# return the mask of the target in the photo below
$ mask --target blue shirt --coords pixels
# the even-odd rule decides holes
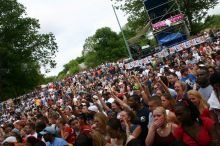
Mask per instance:
[[[193,74],[189,74],[185,77],[183,77],[182,76],[181,81],[186,83],[187,84],[191,87],[193,87],[193,86],[196,82],[196,78]]]
[[[68,144],[64,139],[60,138],[58,138],[56,137],[53,142],[49,143],[51,142],[47,142],[46,145],[49,146],[68,146]]]

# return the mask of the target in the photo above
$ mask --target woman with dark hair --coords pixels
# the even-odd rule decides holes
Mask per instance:
[[[174,106],[176,102],[174,98],[172,98],[170,94],[165,93],[165,95],[164,93],[161,97],[161,102],[163,107],[168,110],[173,111],[174,110]]]
[[[141,126],[137,124],[134,124],[133,121],[135,120],[136,116],[134,112],[132,111],[126,110],[124,110],[120,112],[120,118],[121,124],[124,130],[126,130],[126,124],[127,124],[129,131],[129,132],[134,138],[138,138],[140,136],[141,132]]]
[[[216,70],[215,66],[211,65],[208,67],[208,69],[210,76],[214,74],[216,71]]]
[[[121,125],[121,123],[119,119],[113,118],[114,119],[110,119],[107,124],[107,131],[110,137],[111,138],[109,144],[108,142],[107,146],[124,146],[126,143],[127,137],[126,133],[123,129]]]
[[[167,121],[173,123],[178,123],[175,115],[173,111],[174,111],[174,107],[176,102],[174,98],[172,98],[170,94],[165,93],[165,94],[162,95],[161,98],[162,107],[165,108],[167,116]]]
[[[218,145],[219,145],[219,137],[216,130],[214,126],[214,122],[211,119],[203,117],[200,117],[200,113],[196,106],[188,99],[186,98],[182,98],[184,99],[179,100],[176,105],[174,110],[177,118],[180,123],[180,126],[176,128],[174,136],[176,137],[176,139],[180,140],[189,146],[207,146],[211,144]]]

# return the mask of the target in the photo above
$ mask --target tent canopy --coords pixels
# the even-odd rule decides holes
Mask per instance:
[[[170,44],[180,42],[185,40],[186,39],[186,35],[185,37],[182,33],[177,32],[179,33],[174,33],[159,37],[158,40],[158,41],[160,45],[169,46]]]

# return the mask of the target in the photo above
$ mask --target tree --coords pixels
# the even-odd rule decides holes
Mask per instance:
[[[91,46],[93,47],[86,49],[88,50],[92,50],[85,56],[85,61],[88,66],[95,66],[102,63],[116,60],[126,56],[126,50],[122,37],[115,32],[114,32],[108,27],[105,27],[98,29],[94,35],[87,38],[85,43],[84,46]],[[97,59],[98,57],[98,61]]]
[[[72,75],[79,72],[79,70],[80,70],[78,65],[80,64],[75,60],[71,60],[68,64],[64,65],[64,67],[66,71],[66,72],[68,75]]]
[[[15,0],[0,0],[0,63],[0,98],[7,97],[12,97],[20,95],[32,89],[36,86],[42,81],[43,77],[40,72],[40,67],[43,66],[47,70],[56,65],[54,58],[57,51],[57,46],[54,35],[52,33],[44,34],[40,34],[39,31],[40,26],[38,20],[26,16],[25,8]]]
[[[48,76],[50,77],[45,77],[41,83],[43,84],[47,84],[51,82],[53,82],[57,80],[57,77],[55,76]]]
[[[145,12],[143,1],[145,0],[112,0],[118,8],[125,12],[128,16],[128,20],[129,26],[133,28],[134,30],[139,31],[147,24],[147,17],[146,10]],[[193,23],[197,23],[201,21],[207,14],[207,10],[211,8],[212,8],[218,4],[218,0],[179,0],[177,1],[180,6],[180,9],[185,13],[189,20],[190,25],[191,27]]]
[[[220,27],[220,15],[211,15],[213,16],[208,16],[205,21],[204,24],[204,29],[207,28],[215,29],[219,29]]]
[[[82,54],[83,56],[90,52],[95,51],[93,50],[95,43],[95,41],[93,41],[93,37],[88,37],[85,41],[85,42],[83,46]]]
[[[90,67],[95,67],[100,64],[103,63],[98,59],[96,58],[98,58],[96,52],[89,52],[86,56],[85,61],[86,65]]]
[[[201,20],[205,18],[207,14],[207,12],[210,8],[214,8],[218,3],[218,0],[180,0],[177,2],[181,5],[180,6],[181,9],[188,18],[190,25],[194,25],[193,24],[201,22]]]
[[[127,25],[136,32],[140,31],[144,26],[145,25],[146,25],[148,20],[146,12],[144,8],[143,0],[112,0],[114,2],[117,9],[120,9],[126,13],[127,16],[128,14],[128,21]]]

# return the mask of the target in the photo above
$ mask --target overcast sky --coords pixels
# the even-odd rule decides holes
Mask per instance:
[[[81,53],[85,39],[89,36],[93,35],[97,29],[107,26],[112,28],[112,30],[117,32],[119,31],[119,27],[112,9],[110,0],[17,0],[21,3],[26,7],[26,11],[29,16],[38,19],[41,26],[40,32],[45,33],[52,32],[56,37],[56,41],[58,45],[58,51],[56,59],[57,64],[56,68],[51,70],[52,71],[46,75],[48,76],[53,75],[57,75],[63,69],[63,65],[67,63],[72,59],[74,59],[79,56],[81,56]],[[122,25],[126,24],[126,18],[122,12],[117,11],[118,16]],[[210,10],[210,14],[220,14],[220,4],[214,10]]]

